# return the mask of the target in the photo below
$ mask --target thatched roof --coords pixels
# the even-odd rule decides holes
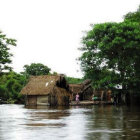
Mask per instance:
[[[92,81],[89,79],[87,79],[81,83],[84,85],[88,85],[91,84]]]
[[[69,87],[70,91],[76,94],[76,93],[80,93],[83,89],[83,85],[81,84],[69,84]]]
[[[69,84],[69,88],[71,92],[76,94],[77,93],[81,93],[88,88],[91,87],[91,80],[86,80],[81,83],[79,84]]]
[[[21,94],[26,95],[47,95],[54,92],[54,87],[55,89],[59,87],[60,88],[64,88],[66,91],[67,85],[65,78],[61,76],[57,75],[57,76],[48,75],[45,75],[41,76],[31,76],[27,85],[21,90]]]

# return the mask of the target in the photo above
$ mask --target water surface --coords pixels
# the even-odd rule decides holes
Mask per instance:
[[[97,140],[136,140],[140,140],[140,109],[135,107],[135,109],[131,107],[126,107],[104,106],[92,106],[82,107],[78,106],[72,107],[64,107],[52,108],[46,107],[30,108],[26,108],[22,105],[0,105],[0,140],[58,140]]]

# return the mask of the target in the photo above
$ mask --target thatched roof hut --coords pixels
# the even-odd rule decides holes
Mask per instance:
[[[79,84],[69,84],[69,88],[71,93],[72,93],[72,99],[70,100],[75,100],[75,97],[77,93],[80,95],[80,100],[91,100],[93,92],[93,90],[91,84],[91,80],[86,80],[81,83]]]
[[[27,85],[21,90],[21,94],[26,95],[26,105],[65,105],[69,104],[69,100],[70,94],[68,91],[68,85],[64,77],[64,76],[59,75],[55,76],[49,75],[45,75],[41,76],[31,76]]]

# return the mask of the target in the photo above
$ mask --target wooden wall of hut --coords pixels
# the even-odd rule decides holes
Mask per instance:
[[[28,95],[26,99],[26,105],[29,106],[36,106],[37,104],[37,96],[34,96]]]

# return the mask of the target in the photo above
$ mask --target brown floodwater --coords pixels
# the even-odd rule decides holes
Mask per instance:
[[[54,108],[46,107],[30,108],[26,108],[22,105],[0,105],[0,140],[140,140],[140,109],[137,107],[127,107],[105,106],[90,106],[82,107],[78,106],[70,107],[62,107]]]

